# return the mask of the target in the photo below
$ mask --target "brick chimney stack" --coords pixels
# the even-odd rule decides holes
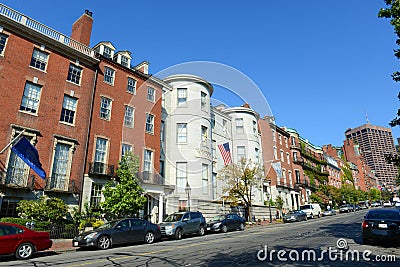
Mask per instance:
[[[85,13],[78,19],[73,23],[72,28],[71,38],[87,46],[90,46],[90,41],[93,21],[92,14],[89,10],[85,10]]]

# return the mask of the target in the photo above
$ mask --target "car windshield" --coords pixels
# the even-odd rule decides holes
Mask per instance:
[[[96,228],[97,229],[106,229],[114,227],[117,222],[119,222],[117,219],[116,221],[112,221],[105,223],[102,225]]]
[[[168,216],[164,221],[165,222],[171,222],[180,221],[183,215],[184,214],[172,214]]]
[[[289,212],[285,215],[290,215],[288,216],[292,215],[295,215],[296,212]]]
[[[212,221],[217,221],[224,220],[225,219],[225,215],[216,215],[218,216],[214,216],[211,220]]]
[[[340,206],[340,208],[347,208],[349,206],[347,205],[344,205]]]
[[[304,205],[300,207],[301,210],[310,209],[311,209],[311,205]]]

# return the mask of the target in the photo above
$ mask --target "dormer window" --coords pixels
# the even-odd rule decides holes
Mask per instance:
[[[112,51],[109,47],[105,46],[104,47],[103,56],[108,57],[106,58],[111,58],[112,56]]]
[[[126,66],[124,67],[129,67],[129,62],[128,64],[129,61],[127,57],[125,56],[121,56],[121,65]]]

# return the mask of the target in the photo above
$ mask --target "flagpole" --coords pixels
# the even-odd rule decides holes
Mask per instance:
[[[16,140],[22,136],[22,135],[25,131],[25,129],[23,129],[14,139],[3,148],[0,152],[0,154],[3,154],[5,151],[7,149],[14,144]]]

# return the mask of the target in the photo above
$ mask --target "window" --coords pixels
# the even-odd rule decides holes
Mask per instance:
[[[131,78],[128,77],[127,87],[127,91],[133,94],[136,94],[136,85],[137,81],[135,79]]]
[[[286,137],[284,137],[285,145],[287,149],[288,147],[288,138]]]
[[[122,144],[122,150],[121,157],[123,157],[127,154],[125,153],[132,152],[132,145],[126,144]]]
[[[178,106],[186,103],[187,99],[187,89],[185,88],[178,88],[177,91],[177,99],[178,103],[177,104]]]
[[[287,163],[290,164],[290,155],[287,151],[286,154]]]
[[[161,121],[160,130],[160,140],[161,142],[165,142],[165,122],[163,121]]]
[[[69,175],[70,159],[71,145],[66,144],[62,143],[57,143],[54,154],[52,172],[51,176],[50,189],[67,190],[69,182]]]
[[[152,171],[152,157],[153,151],[149,150],[145,149],[147,150],[144,150],[144,156],[143,167],[143,171],[146,172],[151,173]]]
[[[31,66],[40,70],[45,71],[48,60],[48,58],[49,54],[40,50],[36,48],[33,51],[33,52],[31,60],[30,65]]]
[[[121,65],[126,67],[130,67],[128,65],[128,61],[129,61],[127,57],[123,56],[121,56]]]
[[[102,184],[93,183],[92,185],[90,203],[90,207],[93,209],[97,209],[101,208],[100,203],[101,203],[102,189]]]
[[[67,80],[71,82],[79,85],[80,83],[82,71],[82,68],[78,67],[71,63],[69,67],[68,76],[67,75]]]
[[[106,170],[106,158],[107,152],[108,140],[103,138],[97,138],[96,141],[96,145],[94,163],[94,172],[97,173],[102,173],[104,174]]]
[[[293,161],[296,162],[297,162],[297,152],[293,152]]]
[[[276,142],[276,138],[275,131],[274,129],[271,129],[272,137],[273,142]]]
[[[284,160],[284,151],[282,150],[280,150],[280,157],[282,162],[284,162],[285,158]]]
[[[235,119],[236,125],[236,133],[238,134],[242,134],[244,133],[243,120],[242,118],[237,118]]]
[[[295,170],[295,173],[296,183],[300,183],[300,171],[299,170]]]
[[[254,162],[259,163],[260,162],[259,149],[257,148],[255,148],[255,157],[256,161]]]
[[[201,110],[206,111],[207,111],[207,94],[203,92],[201,92]]]
[[[288,171],[289,183],[291,187],[293,185],[292,176],[292,172],[290,171]]]
[[[24,186],[26,185],[29,171],[29,167],[14,151],[10,150],[10,157],[8,163],[6,177],[6,184]]]
[[[151,87],[148,87],[147,90],[147,100],[152,101],[150,102],[155,102],[155,89]]]
[[[216,140],[212,140],[212,156],[214,160],[216,157]]]
[[[291,143],[294,147],[296,144],[295,139],[296,138],[292,136],[291,139]]]
[[[185,162],[180,162],[176,163],[176,179],[177,191],[180,192],[184,192],[186,186],[187,180],[187,163]]]
[[[125,106],[124,122],[124,126],[128,127],[133,128],[134,124],[134,108],[129,106]]]
[[[282,145],[282,138],[281,134],[278,134],[278,136],[279,144]]]
[[[286,184],[286,170],[284,169],[282,169],[282,173],[284,184],[285,186]]]
[[[110,84],[113,84],[114,82],[114,77],[115,71],[112,69],[108,67],[105,67],[104,76],[104,81]]]
[[[256,121],[253,121],[253,132],[256,136],[257,134],[257,125]]]
[[[278,159],[277,148],[278,147],[274,147],[274,159],[277,160]]]
[[[202,193],[204,194],[208,194],[208,184],[209,186],[208,177],[208,165],[204,164],[202,164]]]
[[[149,133],[153,133],[154,131],[154,115],[147,113],[146,116],[146,132]]]
[[[201,126],[201,137],[202,145],[207,145],[208,135],[208,128],[204,126]]]
[[[112,51],[109,47],[105,46],[104,47],[103,56],[105,56],[107,58],[111,58],[112,52]]]
[[[110,120],[111,114],[112,100],[108,98],[104,97],[101,97],[100,117],[100,118],[108,120]]]
[[[245,147],[246,146],[237,146],[237,156],[238,160],[241,160],[241,158],[246,158]]]
[[[8,36],[0,33],[0,55],[3,55],[4,53],[5,45],[6,47],[6,42],[8,38]]]
[[[69,96],[68,95],[64,95],[64,97],[61,114],[60,119],[60,121],[65,122],[72,124],[74,123],[75,114],[76,110],[77,103],[77,99]]]
[[[186,143],[187,141],[187,124],[185,123],[178,123],[177,126],[177,143]]]
[[[26,82],[24,90],[24,94],[22,98],[21,107],[20,105],[20,110],[29,112],[35,114],[37,114],[38,107],[40,99],[41,90],[41,86],[28,82]]]
[[[162,160],[160,160],[160,167],[159,174],[163,177],[165,177],[165,162]]]

